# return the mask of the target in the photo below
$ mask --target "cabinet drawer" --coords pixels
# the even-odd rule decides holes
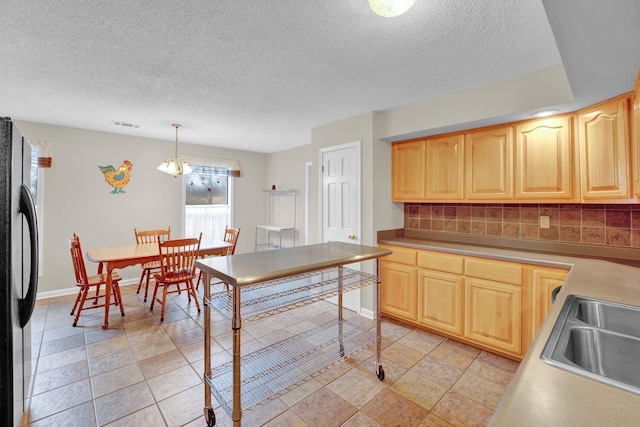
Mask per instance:
[[[463,274],[464,257],[440,252],[422,251],[418,251],[418,267],[457,274]]]
[[[486,279],[501,282],[517,285],[522,285],[522,265],[514,262],[508,262],[477,258],[466,258],[465,275],[467,276]]]
[[[417,250],[413,249],[392,246],[380,245],[380,247],[392,250],[392,254],[380,259],[383,261],[388,262],[392,262],[402,264],[411,265],[415,266],[417,257]]]

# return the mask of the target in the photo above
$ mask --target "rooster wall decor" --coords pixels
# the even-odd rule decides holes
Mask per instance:
[[[126,193],[123,189],[130,181],[131,175],[132,163],[127,160],[124,160],[123,164],[117,169],[110,165],[106,166],[98,166],[100,170],[104,175],[105,180],[113,189],[112,194]]]

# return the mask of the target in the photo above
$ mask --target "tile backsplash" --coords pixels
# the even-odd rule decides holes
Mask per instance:
[[[404,229],[438,231],[526,239],[640,248],[640,205],[630,204],[613,205],[587,204],[449,204],[426,203],[404,203]],[[549,216],[549,228],[540,228],[540,216]]]

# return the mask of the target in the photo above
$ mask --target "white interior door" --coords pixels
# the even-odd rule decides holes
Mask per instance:
[[[361,198],[360,194],[361,142],[356,142],[321,150],[322,177],[321,181],[322,205],[322,242],[339,241],[357,244],[361,242],[360,236],[361,230]],[[343,295],[343,307],[359,312],[360,308],[360,291],[356,290]],[[349,265],[350,268],[359,269],[359,265]],[[330,300],[337,304],[337,298]]]

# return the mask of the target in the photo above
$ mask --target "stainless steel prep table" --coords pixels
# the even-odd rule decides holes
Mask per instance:
[[[380,380],[384,379],[384,371],[380,362],[380,299],[379,258],[392,253],[387,249],[337,242],[325,243],[284,249],[204,259],[196,262],[196,266],[204,272],[204,283],[210,283],[213,276],[229,285],[229,290],[211,294],[210,286],[204,286],[204,346],[205,418],[209,426],[215,425],[215,416],[211,403],[212,392],[237,426],[241,425],[242,411],[256,406],[288,390],[372,343],[376,343],[375,360],[375,372]],[[241,322],[259,319],[333,296],[338,296],[338,314],[336,320],[247,355],[241,355]],[[375,284],[376,318],[375,333],[342,319],[342,293]],[[211,340],[210,335],[211,307],[230,320],[233,334],[232,361],[211,370]],[[368,260],[376,260],[376,273],[372,274],[348,268],[344,265]]]

